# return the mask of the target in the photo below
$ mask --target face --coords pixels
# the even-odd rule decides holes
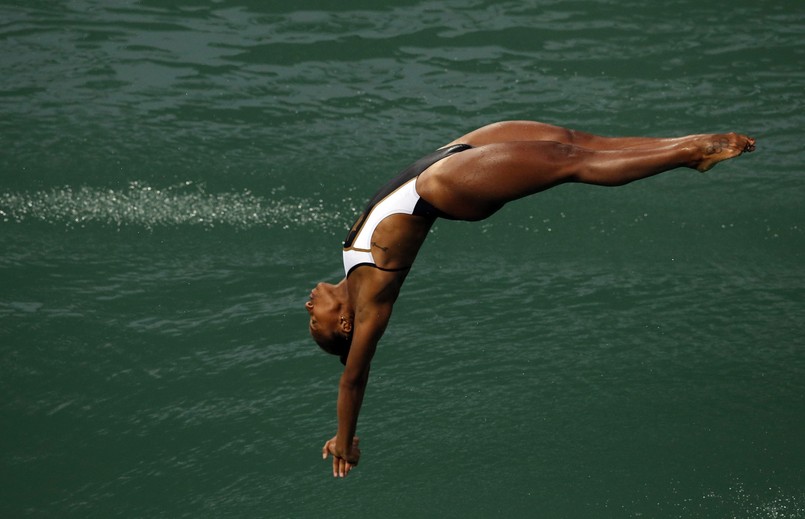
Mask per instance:
[[[311,291],[309,300],[305,304],[306,309],[310,315],[309,328],[311,334],[314,338],[319,337],[329,337],[338,332],[339,328],[340,315],[339,313],[341,304],[335,293],[335,286],[325,283],[320,283]]]

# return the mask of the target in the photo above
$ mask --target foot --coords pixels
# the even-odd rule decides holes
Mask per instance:
[[[707,171],[721,161],[733,158],[738,156],[745,152],[751,152],[755,150],[755,140],[746,136],[734,133],[727,134],[705,135],[700,138],[697,145],[702,157],[693,163],[692,167],[701,172]]]

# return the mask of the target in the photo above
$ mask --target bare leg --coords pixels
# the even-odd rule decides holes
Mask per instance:
[[[616,150],[598,150],[551,141],[520,141],[486,144],[451,156],[439,162],[422,174],[417,182],[417,189],[423,197],[443,211],[458,219],[477,220],[488,217],[508,202],[536,193],[565,182],[575,182],[611,186],[621,185],[679,167],[688,167],[706,171],[719,162],[754,150],[754,139],[732,133],[720,135],[698,135],[679,138],[655,147],[640,146]]]
[[[647,147],[653,148],[679,143],[687,137],[671,138],[631,137],[605,137],[539,122],[531,121],[505,121],[490,124],[473,131],[455,140],[450,144],[463,143],[478,146],[497,143],[520,141],[550,141],[578,146],[593,150],[616,150]]]

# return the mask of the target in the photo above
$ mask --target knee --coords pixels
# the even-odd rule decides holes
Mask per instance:
[[[578,164],[570,175],[570,179],[574,182],[594,185],[608,187],[616,187],[625,185],[634,180],[625,175],[619,175],[615,174],[610,170],[593,161],[587,160]]]
[[[602,168],[596,156],[597,152],[589,149],[571,144],[556,144],[554,149],[557,172],[565,181],[605,186],[617,186],[627,183],[618,178],[608,174],[606,168]]]

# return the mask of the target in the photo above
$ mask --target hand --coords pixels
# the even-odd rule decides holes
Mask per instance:
[[[336,436],[324,443],[322,451],[322,458],[326,459],[329,453],[333,456],[333,477],[345,477],[358,464],[361,453],[359,446],[359,437],[353,437],[352,447],[349,453],[345,454],[338,451],[336,447]]]

